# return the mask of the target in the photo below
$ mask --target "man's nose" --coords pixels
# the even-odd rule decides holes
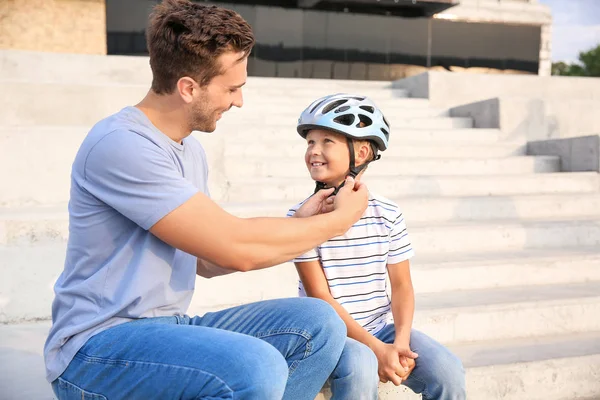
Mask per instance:
[[[232,103],[232,105],[237,107],[240,108],[243,106],[243,98],[242,89],[240,88],[236,93],[235,97]]]

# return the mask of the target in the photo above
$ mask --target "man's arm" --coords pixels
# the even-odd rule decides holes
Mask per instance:
[[[365,186],[349,178],[348,182],[336,196],[332,212],[305,218],[238,218],[226,212],[206,196],[199,193],[168,214],[150,228],[150,232],[170,245],[223,268],[240,271],[247,271],[269,267],[288,261],[327,240],[344,232],[361,217],[368,204],[368,194]]]
[[[224,275],[227,275],[238,271],[232,269],[228,269],[222,268],[208,261],[204,260],[200,258],[197,258],[197,266],[196,271],[197,275],[201,276],[205,278],[211,278]]]

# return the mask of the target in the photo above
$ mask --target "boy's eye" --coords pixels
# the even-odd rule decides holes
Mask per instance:
[[[234,89],[230,89],[229,92],[233,94],[233,93],[237,92],[238,88],[232,88]]]

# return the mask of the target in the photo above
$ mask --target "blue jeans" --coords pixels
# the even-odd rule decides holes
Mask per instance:
[[[410,340],[410,348],[419,355],[415,362],[415,367],[404,384],[416,393],[422,394],[423,400],[466,400],[465,379],[465,373],[461,361],[444,346],[421,332],[412,329]],[[332,400],[370,400],[378,398],[378,387],[379,379],[377,371],[377,360],[373,352],[366,346],[352,339],[348,338],[339,362],[334,371],[330,380],[332,395]],[[374,335],[385,343],[393,343],[395,336],[394,324],[390,324]]]
[[[294,298],[267,301],[241,306],[197,317],[179,316],[142,319],[116,326],[94,336],[81,348],[62,375],[51,384],[59,400],[84,399],[125,399],[129,400],[170,399],[300,399],[313,400],[336,366],[346,341],[346,327],[333,309],[326,302],[311,298]]]

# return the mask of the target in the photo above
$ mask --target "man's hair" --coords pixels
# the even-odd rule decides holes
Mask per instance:
[[[216,58],[227,51],[242,52],[248,56],[255,42],[251,27],[239,14],[234,11],[211,5],[196,4],[188,0],[165,0],[154,8],[150,16],[146,37],[150,60],[150,65],[153,73],[152,90],[158,94],[172,94],[178,80],[184,76],[190,76],[202,86],[207,85],[213,78],[223,72]]]

